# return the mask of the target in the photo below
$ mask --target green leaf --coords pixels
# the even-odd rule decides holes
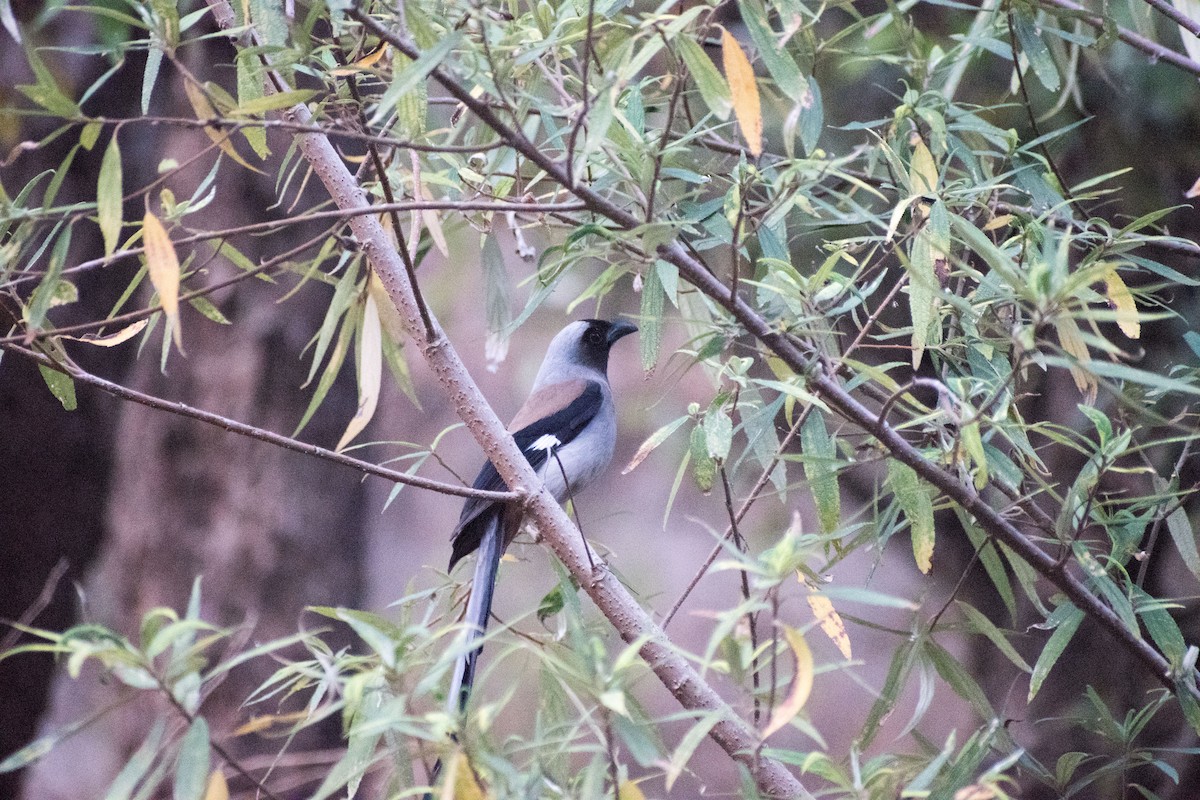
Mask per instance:
[[[652,267],[643,271],[643,283],[641,291],[641,303],[639,319],[639,336],[642,367],[644,371],[649,372],[653,370],[657,363],[661,346],[665,292],[659,271]]]
[[[840,491],[836,467],[837,454],[834,440],[829,436],[823,415],[812,407],[800,431],[804,473],[817,510],[822,530],[827,533],[837,530],[841,523],[840,512]]]
[[[303,416],[292,435],[297,436],[305,427],[326,396],[343,364],[346,356],[355,326],[351,320],[346,320],[341,327],[338,338],[311,400]]]
[[[895,651],[886,677],[877,699],[871,708],[857,740],[858,750],[865,750],[872,742],[882,722],[893,710],[905,685],[919,654],[916,640],[910,638],[905,640]]]
[[[1061,84],[1058,69],[1048,47],[1037,29],[1036,21],[1024,6],[1014,4],[1010,18],[1016,38],[1020,45],[1021,51],[1025,54],[1039,81],[1049,92],[1057,92]]]
[[[987,616],[970,604],[962,601],[957,601],[957,605],[964,616],[969,627],[975,632],[983,635],[995,645],[997,649],[1017,667],[1027,673],[1031,673],[1032,669],[1011,644],[1006,637]]]
[[[311,382],[321,362],[337,328],[339,322],[353,301],[358,271],[358,261],[356,260],[347,265],[335,288],[334,293],[318,334],[311,367],[303,386]]]
[[[72,411],[78,408],[73,380],[69,375],[41,364],[38,364],[39,370],[47,386],[51,392],[59,401],[66,411]]]
[[[684,415],[661,427],[653,433],[642,444],[631,459],[628,465],[622,470],[622,474],[627,474],[637,467],[654,450],[659,446],[691,417]]]
[[[111,255],[119,243],[122,224],[122,213],[123,183],[121,155],[115,130],[103,157],[97,185],[97,216],[103,239],[105,256]]]
[[[305,102],[317,94],[315,90],[291,90],[267,95],[261,95],[249,98],[243,101],[239,98],[238,107],[230,111],[230,116],[257,116],[269,112],[297,105]]]
[[[1190,573],[1200,581],[1200,552],[1197,548],[1196,539],[1189,517],[1183,505],[1176,505],[1176,508],[1165,518],[1168,530],[1184,564]],[[1157,491],[1162,492],[1166,490],[1167,486],[1166,482],[1156,476],[1155,485]],[[1174,499],[1167,501],[1174,503]]]
[[[935,539],[933,504],[929,494],[912,468],[893,458],[888,464],[888,484],[910,524],[913,551],[918,568],[924,573],[930,572]]]
[[[176,767],[173,788],[173,800],[202,800],[205,790],[210,767],[210,745],[208,725],[203,717],[196,716],[182,741]]]
[[[766,8],[757,0],[739,0],[738,4],[741,11],[741,17],[762,60],[778,88],[794,102],[801,103],[809,91],[808,83],[800,69],[787,51],[779,44],[774,31],[770,28]]]
[[[58,295],[58,286],[67,256],[74,227],[61,228],[61,224],[51,235],[58,230],[62,230],[53,247],[46,272],[42,280],[31,296],[26,316],[28,327],[36,329],[41,328],[46,319],[46,313],[54,305],[53,301]]]
[[[124,765],[104,796],[104,800],[128,800],[139,783],[154,764],[159,754],[165,729],[164,720],[158,719],[143,742]]]
[[[276,0],[246,0],[234,6],[248,9],[250,16],[250,22],[254,25],[256,30],[267,45],[274,47],[282,47],[286,44],[288,33],[288,22],[283,10],[283,3]]]
[[[995,718],[996,714],[985,693],[971,674],[963,665],[961,661],[931,639],[925,639],[924,648],[938,673],[958,696],[967,701],[981,718],[989,721]]]
[[[236,81],[238,108],[243,109],[249,104],[261,99],[264,92],[261,75],[256,68],[258,56],[248,51],[241,51],[236,60]],[[254,126],[245,126],[241,130],[243,136],[252,149],[260,158],[265,159],[271,154],[266,141],[266,128]]]
[[[1016,621],[1016,598],[1006,569],[995,544],[981,531],[968,514],[956,505],[953,509],[969,539],[976,550],[988,576],[1005,606],[1011,620]]]
[[[731,447],[733,429],[732,420],[722,405],[711,407],[705,414],[703,424],[706,449],[708,457],[716,461],[723,461],[727,459]]]
[[[687,34],[683,33],[674,40],[679,54],[696,84],[705,103],[715,116],[722,120],[727,120],[733,108],[731,95],[729,87],[719,70],[700,45]]]
[[[1058,616],[1057,625],[1038,658],[1034,666],[1030,681],[1030,688],[1027,701],[1031,702],[1039,691],[1044,681],[1076,632],[1084,617],[1083,612],[1065,600],[1064,604],[1055,609],[1052,619]]]
[[[1152,639],[1175,668],[1179,668],[1188,647],[1180,629],[1163,602],[1153,598],[1134,585],[1132,589],[1137,606],[1136,610]]]
[[[706,494],[711,491],[716,475],[716,466],[709,454],[704,424],[697,424],[692,431],[690,439],[690,455],[693,462],[692,473],[698,487]]]
[[[34,50],[26,50],[26,61],[34,72],[36,83],[16,86],[17,90],[24,94],[28,99],[50,112],[53,116],[71,118],[78,116],[81,112],[77,104],[63,93],[53,75]]]
[[[149,47],[147,54],[147,60],[143,75],[141,95],[141,111],[144,116],[149,114],[151,96],[159,74],[164,55],[163,49],[157,47]]]
[[[937,315],[938,285],[934,264],[935,256],[928,227],[922,228],[914,238],[907,265],[909,276],[908,296],[912,323],[911,350],[911,359],[914,370],[919,366]]]
[[[664,777],[667,791],[670,792],[674,784],[691,758],[695,750],[717,723],[721,721],[722,716],[721,712],[713,711],[701,716],[698,720],[681,739],[679,744],[667,764]]]
[[[461,40],[462,33],[456,30],[440,39],[437,43],[405,68],[394,74],[391,84],[380,100],[376,111],[371,120],[371,125],[377,125],[392,114],[401,98],[407,93],[416,89],[438,66]]]
[[[196,296],[188,300],[190,305],[208,319],[219,324],[227,325],[231,324],[230,320],[206,297],[202,296]]]

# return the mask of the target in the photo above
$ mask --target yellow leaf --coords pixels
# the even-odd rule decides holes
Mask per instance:
[[[340,451],[361,432],[370,421],[375,413],[380,390],[382,374],[382,328],[378,307],[373,296],[368,293],[366,300],[362,325],[358,335],[358,373],[359,401],[355,415],[350,421],[335,449]]]
[[[379,46],[359,59],[346,66],[334,70],[333,75],[340,77],[355,74],[356,72],[368,70],[376,64],[389,50],[389,45],[385,42],[381,42]]]
[[[1060,344],[1065,352],[1073,357],[1082,365],[1090,364],[1090,354],[1074,319],[1068,316],[1061,316],[1053,322]],[[1094,398],[1098,387],[1094,378],[1083,366],[1076,366],[1070,366],[1070,372],[1077,387],[1085,396],[1089,402]]]
[[[203,798],[203,800],[229,800],[230,795],[226,779],[220,769],[216,769],[210,775]]]
[[[185,79],[184,84],[185,92],[198,120],[215,119],[218,115],[202,88],[192,80]],[[245,161],[230,142],[230,133],[225,133],[214,127],[205,125],[204,130],[211,141],[215,144],[227,155],[238,164],[260,174],[266,174]]]
[[[645,796],[635,781],[625,780],[619,784],[617,795],[618,800],[645,800]]]
[[[458,751],[450,761],[445,780],[440,795],[441,800],[484,800],[488,796],[478,782],[465,753]]]
[[[259,732],[280,724],[289,724],[309,718],[309,711],[300,711],[282,714],[253,715],[251,719],[234,730],[233,735],[238,736]]]
[[[982,227],[984,231],[991,231],[1003,228],[1009,225],[1015,217],[1011,214],[1002,214],[994,217]]]
[[[143,240],[148,274],[172,331],[173,340],[178,349],[183,352],[178,299],[181,274],[179,262],[173,245],[164,227],[152,212],[146,211],[143,221]]]
[[[1129,289],[1115,269],[1110,269],[1104,276],[1106,295],[1111,306],[1115,310],[1117,325],[1128,338],[1135,339],[1140,338],[1140,324],[1134,299]]]
[[[837,647],[844,658],[848,660],[852,658],[851,644],[843,620],[834,608],[832,602],[825,596],[814,592],[809,594],[806,599],[823,632]]]
[[[368,292],[374,300],[384,329],[394,343],[401,344],[405,339],[406,333],[402,318],[386,289],[373,269],[368,278]],[[384,227],[390,230],[390,223]]]
[[[787,697],[781,705],[777,707],[762,735],[763,741],[789,723],[801,711],[809,696],[813,685],[814,669],[813,657],[802,633],[785,625],[781,625],[786,639],[792,650],[796,661],[796,673]]]
[[[961,788],[955,792],[954,800],[993,800],[998,796],[994,787],[980,784],[971,784]]]
[[[737,40],[727,31],[723,30],[722,49],[724,68],[736,117],[749,151],[753,156],[758,157],[762,152],[762,137],[763,125],[760,100],[753,68]]]
[[[112,347],[130,339],[142,330],[148,323],[148,319],[141,319],[114,333],[101,336],[94,334],[87,334],[79,337],[64,335],[63,338],[69,339],[103,347]]]
[[[914,142],[912,155],[910,163],[910,182],[913,193],[921,195],[931,194],[936,191],[938,184],[938,170],[934,159],[930,151],[921,138],[917,137]]]

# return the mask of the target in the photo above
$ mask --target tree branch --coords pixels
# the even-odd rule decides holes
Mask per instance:
[[[1119,39],[1157,60],[1161,60],[1200,77],[1200,63],[1133,31],[1114,24],[1112,27]],[[1038,0],[1040,4],[1072,12],[1083,22],[1099,30],[1108,28],[1109,24],[1103,15],[1092,11],[1070,0]]]
[[[975,517],[984,531],[1004,543],[1067,596],[1081,610],[1107,630],[1167,688],[1176,689],[1168,660],[1136,632],[1126,628],[1120,618],[1079,580],[982,499],[977,492],[934,463],[846,391],[836,379],[826,374],[817,360],[802,352],[795,342],[723,285],[700,260],[691,255],[685,242],[677,239],[658,246],[657,255],[677,267],[682,277],[722,307],[752,336],[772,351],[796,374],[805,376],[809,389],[822,398],[837,414],[871,434],[895,458],[913,468],[919,476]],[[523,134],[507,124],[442,67],[434,69],[430,75],[497,134],[600,215],[629,231],[637,227],[641,221],[584,183],[572,185],[562,165]],[[421,54],[411,40],[383,25],[353,5],[346,14],[411,58],[419,58]],[[1200,65],[1166,50],[1158,56],[1169,61],[1167,53],[1187,63],[1183,67],[1200,75]],[[1044,0],[1073,11],[1086,11],[1069,0]],[[1103,19],[1096,15],[1088,24],[1103,25]],[[1156,50],[1163,49],[1146,40]]]
[[[579,542],[579,533],[539,479],[476,384],[432,314],[428,337],[403,264],[375,214],[363,213],[352,216],[349,225],[395,306],[410,337],[422,345],[426,360],[460,416],[508,486],[527,494],[526,509],[547,543],[626,642],[638,644],[641,657],[685,708],[699,713],[714,713],[720,718],[709,734],[731,757],[745,765],[764,794],[773,798],[811,797],[804,787],[780,762],[756,754],[761,738],[687,662],[612,572],[597,560],[593,570]],[[340,209],[371,209],[366,196],[326,136],[315,133],[300,133],[296,138],[298,149]],[[302,125],[311,125],[312,117],[306,106],[300,104],[284,111],[286,120]],[[357,19],[363,13],[353,6],[346,12]],[[401,53],[417,52],[407,41]],[[224,0],[208,0],[210,6],[225,5]],[[561,175],[552,161],[556,181]]]
[[[0,343],[0,348],[16,353],[45,367],[64,373],[77,382],[92,386],[115,397],[199,421],[245,437],[260,441],[302,454],[319,458],[397,483],[459,497],[506,502],[520,499],[520,493],[481,490],[470,487],[433,480],[389,469],[305,442],[278,434],[211,412],[144,393],[94,375],[73,364],[62,364],[44,355],[13,344]]]

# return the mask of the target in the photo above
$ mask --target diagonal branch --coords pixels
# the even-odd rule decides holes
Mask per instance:
[[[1087,615],[1096,621],[1168,688],[1176,688],[1169,661],[1137,632],[1127,628],[1118,616],[1079,579],[1014,526],[970,487],[931,461],[893,429],[848,393],[835,377],[828,375],[817,360],[802,351],[798,344],[758,314],[748,303],[732,294],[679,238],[658,246],[656,255],[678,267],[681,276],[728,312],[746,330],[798,374],[805,376],[809,390],[817,394],[840,416],[871,434],[893,457],[913,468],[920,477],[969,512],[989,535],[1003,542],[1062,592]],[[485,102],[471,95],[470,89],[440,66],[430,75],[483,122],[592,210],[628,231],[638,227],[640,220],[584,183],[572,184],[564,166],[515,128],[502,121]],[[356,6],[346,12],[368,30],[414,60],[421,52],[407,36],[386,27]],[[1062,7],[1083,10],[1069,0],[1046,0]],[[1185,68],[1200,74],[1200,64],[1191,61]]]
[[[527,494],[526,513],[537,524],[543,538],[628,644],[638,644],[640,655],[679,702],[690,711],[719,718],[709,734],[728,754],[746,767],[765,796],[773,798],[811,797],[802,784],[779,762],[759,754],[760,737],[697,672],[602,561],[591,566],[577,530],[537,476],[474,381],[432,313],[426,328],[407,272],[386,231],[373,214],[355,214],[348,224],[397,309],[408,335],[423,348],[424,356],[458,413],[508,486],[515,492]],[[367,197],[326,136],[314,132],[296,135],[297,148],[340,209],[369,209]],[[283,112],[288,121],[305,126],[313,124],[313,117],[305,105],[296,105]],[[208,0],[219,22],[233,20],[231,10],[223,0]],[[409,43],[402,52],[416,52]],[[555,163],[555,180],[561,174]]]

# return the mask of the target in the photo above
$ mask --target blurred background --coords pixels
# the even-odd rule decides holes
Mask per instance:
[[[79,410],[67,413],[46,389],[36,367],[9,354],[0,366],[0,617],[55,630],[93,620],[134,636],[141,615],[157,605],[183,609],[196,576],[203,576],[204,618],[219,624],[246,627],[248,641],[262,641],[321,624],[303,610],[310,605],[339,605],[381,611],[414,588],[441,584],[458,500],[405,488],[385,509],[390,483],[79,386]],[[620,471],[647,435],[714,394],[711,378],[684,358],[665,358],[650,375],[642,374],[634,341],[616,347],[610,367],[620,414],[620,437],[613,469],[578,502],[585,533],[605,550],[628,585],[659,617],[673,603],[724,528],[724,498],[704,495],[685,479],[666,526],[662,517],[686,442],[677,435],[628,476]],[[291,434],[308,404],[306,344],[318,330],[329,300],[329,287],[313,284],[281,305],[277,288],[246,280],[213,299],[233,324],[220,326],[184,310],[186,358],[172,357],[164,375],[151,348],[139,358],[136,344],[71,351],[84,367],[113,381],[273,431]],[[1076,164],[1089,176],[1132,165],[1105,215],[1133,215],[1178,202],[1200,172],[1200,105],[1194,80],[1131,54],[1115,54],[1123,80],[1110,80],[1111,61],[1080,67],[1082,107],[1105,109],[1059,157],[1068,174]],[[595,275],[579,274],[514,334],[508,359],[496,373],[487,370],[484,301],[479,267],[480,234],[463,226],[451,237],[452,259],[427,258],[420,275],[430,305],[502,419],[520,406],[550,337],[572,317],[637,315],[638,299],[626,281],[597,308],[586,303],[568,315],[564,307]],[[78,731],[29,773],[0,776],[0,796],[48,800],[99,797],[144,737],[150,715],[133,703]],[[16,750],[38,732],[62,728],[112,704],[115,688],[99,680],[65,681],[51,658],[26,656],[0,663],[0,756]],[[882,682],[896,637],[867,627],[850,626],[858,668],[819,674],[809,712],[833,754],[845,754]],[[971,553],[968,544],[942,537],[933,580],[919,579],[905,541],[840,565],[836,580],[914,599],[934,611],[950,594]],[[381,442],[354,453],[377,462],[409,452],[395,441],[427,444],[458,420],[417,355],[410,357],[419,408],[388,384],[375,419],[358,441]],[[815,74],[823,89],[830,150],[853,138],[836,125],[889,114],[900,88],[886,65],[863,60],[850,70]],[[138,124],[121,132],[126,186],[150,183],[161,159],[184,160],[208,142],[200,130]],[[289,216],[276,202],[274,177],[227,169],[203,224],[212,228]],[[502,570],[497,613],[503,620],[525,613],[556,583],[544,552],[526,544]],[[670,629],[684,648],[702,649],[714,624],[705,611],[730,606],[739,589],[735,574],[707,576]],[[59,325],[103,316],[126,287],[137,265],[126,263],[79,279],[80,302],[55,313]],[[353,367],[349,362],[301,439],[333,448],[357,404]],[[796,512],[814,528],[808,494],[798,488],[783,502],[761,500],[744,527],[755,552],[775,541]],[[249,717],[241,702],[274,668],[269,662],[236,672],[204,706],[213,726],[229,731]],[[135,54],[86,107],[112,117],[137,117],[144,63]],[[734,790],[738,783],[728,761],[707,741],[675,796]],[[70,143],[64,139],[6,159],[0,178],[9,192],[61,161]],[[1026,413],[1073,425],[1077,398],[1067,376],[1050,376]],[[922,732],[933,743],[979,724],[951,693],[942,691]],[[1079,652],[1060,667],[1103,684],[1094,666],[1104,663],[1116,684],[1122,666],[1103,638],[1078,637]],[[465,429],[448,433],[437,451],[457,476],[472,478],[483,457]],[[61,191],[60,202],[94,197],[101,152],[79,153]],[[102,59],[62,55],[55,77],[75,97],[108,66]],[[533,265],[520,257],[508,231],[496,230],[517,311],[523,306]],[[998,710],[1015,679],[1007,664],[990,666],[965,641],[956,653],[986,678]],[[15,102],[14,85],[30,81],[23,53],[7,41],[0,49],[0,106]],[[84,44],[100,34],[73,17],[30,32],[37,45]],[[0,116],[0,152],[49,133],[49,123]],[[282,234],[238,242],[251,260],[278,252],[315,231],[292,227]],[[1181,347],[1176,330],[1163,322],[1142,335],[1150,360]],[[310,758],[339,746],[340,728],[331,723],[294,750]],[[163,83],[155,97],[158,114],[191,117],[176,84]],[[279,743],[244,735],[227,743],[239,755],[269,760]],[[915,687],[878,739],[888,747],[918,700]],[[981,89],[1008,80],[1008,65],[980,66],[969,76]],[[650,680],[641,693],[650,710],[666,714],[675,702]],[[73,239],[72,264],[103,253],[98,235]],[[207,163],[172,178],[175,194],[186,197],[207,172]],[[1167,218],[1174,234],[1197,235],[1197,217],[1190,207]],[[1195,291],[1180,286],[1172,308],[1196,323]],[[834,645],[815,634],[809,637],[820,664],[839,660]],[[907,613],[868,608],[872,621],[904,627]],[[949,33],[959,24],[945,9],[921,9]],[[528,681],[510,705],[536,707],[536,685]],[[231,61],[227,43],[216,40],[204,66]],[[683,325],[668,326],[664,354],[685,342]],[[799,595],[787,600],[799,626],[812,620]],[[843,482],[844,502],[871,496],[871,488]],[[42,12],[41,3],[11,4],[24,22]],[[986,580],[967,580],[962,591],[987,593]],[[521,658],[511,657],[502,666],[519,681]],[[455,480],[431,460],[422,474]],[[1196,263],[1163,260],[1186,274],[1196,275]],[[535,247],[551,242],[537,229],[526,232]],[[288,142],[276,136],[271,147],[282,154]],[[301,205],[321,198],[311,186]]]

